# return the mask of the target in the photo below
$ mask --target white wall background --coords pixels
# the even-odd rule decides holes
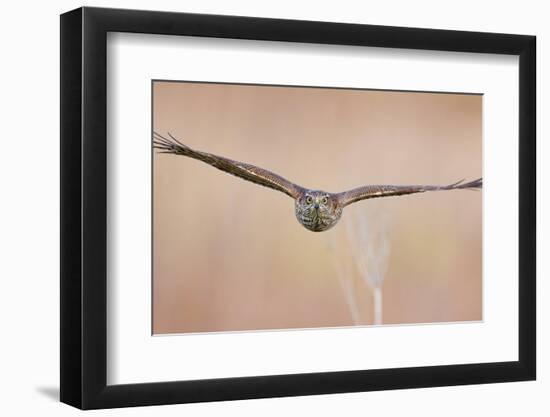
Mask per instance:
[[[59,207],[59,13],[81,6],[80,2],[64,0],[51,4],[40,2],[8,2],[3,6],[0,41],[2,45],[0,98],[3,130],[0,157],[0,183],[3,198],[0,207],[0,274],[1,280],[0,323],[3,331],[0,346],[0,409],[3,415],[76,415],[78,411],[57,402],[58,391],[59,231],[58,213]],[[268,415],[388,415],[455,416],[488,414],[503,416],[523,414],[531,416],[549,415],[550,407],[547,398],[550,391],[550,362],[544,352],[549,352],[550,328],[545,321],[550,315],[550,304],[542,302],[550,296],[550,284],[543,279],[550,274],[550,263],[545,255],[549,249],[550,223],[539,214],[550,209],[550,192],[543,193],[543,186],[550,177],[550,168],[542,162],[550,159],[550,148],[541,141],[549,129],[544,117],[550,88],[542,73],[548,72],[550,32],[544,1],[463,1],[448,3],[437,1],[301,1],[207,0],[179,1],[159,0],[89,1],[85,5],[318,20],[434,28],[533,34],[538,36],[538,53],[539,221],[538,346],[539,352],[538,381],[534,382],[275,399],[98,411],[94,415],[185,415],[200,416],[223,415],[245,416]]]

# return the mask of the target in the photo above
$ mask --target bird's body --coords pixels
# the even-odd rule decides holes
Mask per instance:
[[[317,190],[306,190],[300,196],[295,199],[295,211],[297,220],[307,229],[311,231],[318,232],[328,230],[337,223],[341,216],[343,208],[334,194]]]
[[[460,181],[446,186],[422,185],[407,185],[403,186],[389,185],[368,185],[338,193],[334,193],[304,188],[272,172],[251,164],[239,162],[223,157],[189,148],[169,134],[169,138],[164,137],[154,131],[154,147],[160,149],[160,153],[165,153],[186,156],[202,161],[218,169],[246,180],[284,193],[294,199],[296,217],[300,224],[310,231],[317,232],[326,231],[335,225],[341,217],[344,207],[350,204],[366,199],[435,191],[462,189],[480,189],[482,185],[482,178],[466,183]]]

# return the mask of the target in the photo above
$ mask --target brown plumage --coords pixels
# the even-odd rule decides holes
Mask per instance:
[[[432,191],[438,191],[462,189],[482,189],[482,178],[469,182],[460,181],[449,185],[440,186],[428,185],[407,185],[403,186],[387,185],[368,185],[337,193],[332,193],[304,188],[272,172],[256,166],[208,153],[195,150],[185,145],[168,133],[169,139],[154,131],[153,147],[159,149],[159,153],[163,153],[186,156],[202,161],[218,169],[246,180],[284,193],[295,200],[295,213],[298,220],[303,226],[312,231],[325,231],[335,225],[341,216],[343,208],[350,204],[366,199],[395,196]]]

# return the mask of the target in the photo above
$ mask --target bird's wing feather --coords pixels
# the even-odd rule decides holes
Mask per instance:
[[[161,153],[166,153],[187,156],[204,162],[218,169],[246,180],[284,193],[293,198],[297,198],[303,190],[303,188],[272,172],[250,164],[232,160],[227,158],[208,153],[195,150],[185,145],[168,133],[169,138],[162,136],[156,132],[154,132],[153,144],[154,148],[159,149]]]
[[[460,181],[452,184],[443,186],[425,185],[406,185],[402,186],[388,185],[369,185],[360,187],[337,194],[337,197],[341,205],[346,206],[355,202],[366,199],[384,197],[395,196],[432,191],[438,191],[460,189],[478,189],[482,188],[482,178],[469,182]]]

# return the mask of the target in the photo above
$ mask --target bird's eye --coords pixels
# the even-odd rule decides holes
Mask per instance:
[[[311,204],[313,202],[313,198],[311,196],[307,196],[306,198],[306,202],[307,204]]]
[[[328,199],[326,196],[322,198],[322,201],[321,199],[322,204],[326,205],[328,203]]]

